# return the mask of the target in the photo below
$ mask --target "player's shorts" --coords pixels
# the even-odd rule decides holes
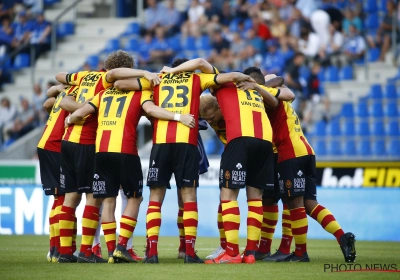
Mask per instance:
[[[278,163],[278,154],[276,153],[274,153],[274,189],[272,190],[264,190],[262,199],[271,199],[276,203],[278,203],[280,199],[279,184],[278,175],[278,171],[277,167]]]
[[[76,192],[81,193],[92,193],[92,188],[94,165],[95,145],[84,145],[66,141],[62,141],[61,152],[61,165],[60,188],[66,193]]]
[[[314,155],[308,155],[300,157],[294,158],[283,161],[278,164],[279,181],[279,185],[280,193],[281,197],[287,197],[304,196],[305,199],[313,200],[317,200],[316,187],[316,163]]]
[[[62,189],[60,189],[60,175],[61,157],[61,153],[47,150],[39,148],[37,148],[38,157],[39,159],[40,173],[42,185],[45,195],[49,196],[50,195],[56,195],[63,194]]]
[[[274,155],[271,142],[256,138],[248,137],[240,137],[234,139],[228,143],[221,158],[220,173],[220,188],[240,189],[249,186],[260,189],[267,190],[273,190],[274,186],[274,171],[273,167]]]
[[[143,184],[143,177],[141,164],[139,156],[130,154],[116,153],[96,153],[95,158],[95,163],[92,190],[94,198],[98,198],[117,197],[121,186],[124,193],[128,198],[133,197],[137,198],[142,196]]]
[[[150,155],[149,168],[147,179],[147,184],[149,187],[162,186],[166,186],[167,188],[171,188],[169,182],[173,173],[175,176],[176,184],[178,188],[187,187],[198,187],[199,171],[199,165],[200,155],[196,146],[185,143],[167,143],[165,144],[154,144]]]

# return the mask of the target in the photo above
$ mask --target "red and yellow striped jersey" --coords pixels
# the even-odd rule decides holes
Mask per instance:
[[[76,102],[83,103],[87,100],[97,95],[101,91],[111,86],[113,84],[106,81],[106,71],[91,71],[93,72],[83,71],[67,75],[67,83],[73,85],[79,85],[79,92],[75,95]],[[79,122],[68,127],[65,132],[63,140],[80,144],[95,144],[96,139],[97,121],[97,116],[91,114]]]
[[[309,155],[314,155],[314,151],[303,134],[298,116],[292,107],[290,102],[283,101],[279,101],[277,108],[273,110],[267,110],[267,113],[272,125],[273,131],[273,141],[275,144],[278,151],[278,163],[288,159]]]
[[[159,106],[169,111],[179,114],[191,114],[195,116],[196,120],[196,127],[192,129],[178,122],[155,119],[153,133],[153,143],[157,144],[168,143],[188,143],[197,146],[198,128],[198,119],[200,100],[200,94],[206,89],[212,86],[218,85],[216,81],[217,74],[210,74],[187,72],[176,74],[163,74],[161,83],[154,88],[154,103]],[[148,79],[143,78],[139,80],[142,90],[152,89]]]
[[[226,125],[225,120],[221,120],[215,125],[210,125],[213,129],[222,143],[225,145],[227,144],[226,131]]]
[[[93,106],[97,112],[98,124],[96,142],[96,152],[108,152],[138,155],[138,152],[136,142],[137,138],[136,129],[140,118],[142,114],[142,105],[144,102],[152,99],[152,91],[120,91],[110,86],[109,88],[96,95],[92,101],[88,103]]]
[[[70,86],[58,95],[49,116],[42,136],[39,142],[37,147],[43,149],[55,152],[61,152],[61,141],[65,130],[64,125],[65,119],[68,115],[70,113],[60,108],[59,105],[62,99],[69,94],[78,91],[79,87],[74,86]]]
[[[216,93],[216,97],[226,124],[226,135],[227,143],[238,137],[254,137],[272,142],[272,130],[270,122],[265,111],[262,97],[256,90],[239,90],[234,83],[227,83],[220,88]],[[275,96],[279,93],[279,89],[263,87],[268,91]]]

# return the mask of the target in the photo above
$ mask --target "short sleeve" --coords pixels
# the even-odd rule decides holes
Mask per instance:
[[[97,112],[99,107],[100,101],[103,91],[101,92],[95,96],[93,98],[89,103],[96,111]]]
[[[154,102],[153,96],[153,92],[148,90],[146,90],[142,91],[142,93],[140,103],[142,106],[145,102],[149,101]]]
[[[139,79],[138,80],[139,85],[140,89],[138,90],[150,90],[152,89],[150,81],[143,77]]]
[[[108,82],[107,79],[107,73],[109,72],[107,72],[103,74],[102,81],[102,85],[104,89],[105,87],[105,89],[113,85],[113,82]]]
[[[79,87],[77,86],[72,86],[67,89],[68,93],[67,96],[71,96],[75,98],[76,100],[76,97],[78,94]]]
[[[280,89],[275,88],[267,87],[260,85],[260,87],[267,91],[272,95],[275,97],[279,96],[280,92]]]
[[[84,76],[85,76],[90,72],[88,71],[79,71],[81,72],[71,73],[67,74],[66,79],[67,83],[70,85],[76,85],[76,86],[80,85],[81,82]]]
[[[219,85],[216,79],[218,75],[219,74],[211,74],[197,73],[194,75],[198,75],[199,76],[202,90],[203,91],[213,86]]]

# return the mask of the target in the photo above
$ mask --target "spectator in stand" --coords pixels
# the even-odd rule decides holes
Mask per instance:
[[[245,0],[236,0],[236,3],[234,7],[234,15],[237,20],[242,21],[247,20],[245,19],[249,18],[248,12],[250,8],[250,4]]]
[[[258,9],[258,13],[260,18],[265,22],[270,22],[275,14],[277,13],[277,11],[274,5],[272,5],[269,1],[265,0],[259,4]],[[257,6],[254,7],[257,8]]]
[[[25,98],[21,97],[21,110],[18,114],[15,120],[11,124],[10,126],[4,128],[6,129],[4,136],[6,142],[9,138],[17,139],[21,137],[30,131],[35,127],[35,114],[34,110],[30,105],[28,101]]]
[[[288,1],[290,0],[282,0],[282,5],[279,10],[279,14],[281,19],[284,21],[287,26],[289,26],[291,23],[292,14],[294,13],[294,9],[293,5]]]
[[[352,65],[355,62],[359,60],[364,58],[365,53],[366,49],[366,46],[364,38],[360,35],[358,31],[354,25],[350,24],[349,29],[349,33],[346,37],[344,43],[343,49],[343,53],[345,56],[348,64]]]
[[[351,24],[355,26],[358,31],[361,32],[362,30],[362,22],[360,18],[354,14],[354,13],[351,9],[347,9],[344,11],[344,15],[345,17],[342,23],[343,31],[345,35],[348,35],[349,33],[349,27]]]
[[[200,4],[198,0],[192,0],[190,7],[188,10],[188,19],[191,24],[197,24],[204,15],[205,13],[205,8]]]
[[[318,37],[317,34],[313,33],[307,26],[302,26],[301,29],[300,38],[297,43],[297,48],[299,52],[303,53],[306,57],[310,58],[314,58],[318,53],[318,51],[320,47],[320,42]],[[296,41],[293,41],[293,45],[296,45]]]
[[[222,6],[220,20],[221,24],[225,25],[229,25],[231,21],[233,18],[233,13],[231,7],[229,3],[229,1],[225,1]]]
[[[11,25],[11,22],[9,17],[3,17],[1,26],[0,27],[0,46],[2,49],[0,52],[0,56],[3,56],[7,51],[8,53],[11,47],[12,47],[14,31]]]
[[[219,7],[218,7],[210,0],[206,0],[204,4],[205,11],[204,14],[210,22],[214,16],[218,16],[219,18],[220,14]]]
[[[285,84],[294,92],[296,96],[296,100],[293,102],[293,106],[296,111],[298,111],[299,102],[303,97],[303,86],[305,86],[305,81],[300,81],[300,67],[304,64],[305,60],[305,57],[303,53],[299,52],[297,52],[294,56],[292,60],[288,63],[286,68],[284,71]]]
[[[238,69],[239,68],[240,58],[241,57],[243,56],[243,52],[245,51],[246,43],[241,37],[239,33],[234,33],[233,35],[233,39],[231,43],[231,47],[230,49],[233,62],[233,67],[234,69]]]
[[[284,64],[285,66],[285,61],[283,56],[278,49],[278,42],[275,40],[270,40],[266,42],[267,48],[267,52],[264,58],[263,65],[263,69],[266,74],[269,74],[282,75]]]
[[[261,68],[261,66],[263,59],[261,54],[257,53],[256,49],[251,45],[248,45],[243,53],[243,57],[241,57],[240,67],[241,69],[245,69],[253,66],[259,68]]]
[[[28,21],[28,19],[27,15],[25,11],[21,11],[19,14],[19,20],[13,24],[14,36],[14,40],[13,45],[16,47],[21,48],[25,45],[26,45],[25,52],[28,52],[29,49],[26,44],[28,44],[28,43],[30,39],[32,28],[32,23]]]
[[[333,59],[336,59],[336,63],[332,63],[340,67],[339,57],[341,54],[341,50],[343,45],[344,39],[343,34],[335,29],[335,28],[331,23],[330,25],[329,31],[330,33],[330,39],[328,43],[328,44],[320,46],[319,55],[318,53],[320,63],[321,63],[323,67],[331,65]]]
[[[165,37],[164,29],[161,27],[157,27],[155,30],[155,39],[150,52],[150,62],[156,64],[169,64],[170,61],[173,55],[173,51]]]
[[[280,38],[286,35],[287,31],[287,27],[286,25],[281,19],[279,15],[279,13],[275,13],[275,16],[274,14],[271,21],[271,25],[270,30],[271,28],[271,34],[273,38]]]
[[[291,17],[289,20],[289,33],[292,38],[296,39],[300,38],[301,28],[305,23],[305,22],[302,17],[300,10],[296,9],[293,9],[293,12]]]
[[[379,60],[384,62],[386,54],[390,47],[392,34],[393,18],[393,13],[395,13],[395,9],[396,7],[394,1],[388,0],[386,3],[387,12],[384,17],[378,29],[375,40],[371,35],[367,37],[368,42],[371,48],[379,47],[381,48],[380,53]],[[400,34],[398,30],[396,30],[396,38],[398,39],[400,38]]]
[[[142,33],[149,32],[154,32],[157,26],[159,26],[163,16],[163,8],[157,2],[157,0],[147,0],[147,6],[148,6],[144,11],[144,30],[142,30]]]
[[[142,39],[139,45],[138,50],[138,56],[139,68],[143,68],[150,60],[150,52],[152,48],[153,42],[153,38],[151,34],[151,32],[147,32]]]
[[[230,50],[230,44],[228,40],[222,37],[221,31],[217,30],[215,30],[212,35],[212,52],[209,58],[210,62],[217,64],[223,69],[227,68],[230,63],[230,57],[231,59]]]
[[[39,125],[44,124],[47,118],[47,114],[43,108],[43,104],[44,102],[47,98],[46,94],[42,91],[40,84],[36,83],[33,87],[33,91],[32,104],[35,114],[35,119]]]
[[[255,14],[252,17],[252,19],[253,27],[256,32],[257,36],[264,40],[268,40],[272,38],[271,33],[267,25],[263,21],[260,17],[259,15]]]
[[[249,29],[247,32],[246,36],[246,40],[247,44],[251,45],[255,48],[258,53],[263,54],[265,53],[265,41],[264,41],[259,37],[257,35],[255,30],[253,29]]]
[[[166,7],[163,12],[163,16],[161,19],[160,23],[162,27],[163,27],[165,32],[168,37],[172,36],[178,32],[179,32],[179,25],[181,17],[180,13],[179,12],[175,7],[175,0],[168,0],[167,3]]]
[[[34,48],[35,52],[35,56],[34,60],[36,60],[41,55],[49,50],[50,50],[51,46],[50,37],[51,27],[51,23],[45,20],[43,12],[40,12],[37,17],[35,22],[33,24],[30,41],[31,44]]]
[[[13,119],[14,119],[17,114],[17,111],[16,107],[11,104],[10,101],[7,97],[3,97],[1,100],[0,115],[0,145],[3,143],[4,139],[3,131],[8,124],[12,124]]]

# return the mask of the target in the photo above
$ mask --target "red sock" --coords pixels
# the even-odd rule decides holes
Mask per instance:
[[[81,253],[85,253],[85,256],[88,257],[92,254],[92,246],[99,220],[99,213],[100,209],[97,207],[86,205],[84,209],[82,220],[82,240],[80,250]]]
[[[62,206],[60,217],[59,228],[60,226],[60,254],[68,255],[72,255],[73,251],[72,250],[72,241],[74,225],[75,215],[75,209],[70,207],[64,206]]]
[[[221,203],[220,201],[218,209],[217,224],[220,236],[220,245],[225,251],[226,249],[226,239],[225,232],[222,219],[222,208]]]
[[[147,248],[148,252],[148,257],[151,257],[158,254],[157,246],[158,242],[158,238],[161,224],[161,208],[162,204],[158,202],[153,201],[149,201],[149,204],[146,217],[146,225],[148,240],[148,244]]]
[[[283,204],[282,219],[282,237],[280,245],[278,250],[284,254],[290,254],[291,242],[292,244],[293,237],[291,227],[291,220],[290,213],[289,211],[286,203]]]
[[[186,255],[194,257],[195,255],[195,243],[197,235],[198,217],[198,213],[197,202],[185,202],[184,205],[183,222],[185,233],[186,251]]]
[[[178,212],[177,221],[177,226],[179,231],[179,235],[180,243],[178,250],[180,252],[185,252],[186,248],[185,241],[185,235],[183,221],[183,208],[179,208]]]

